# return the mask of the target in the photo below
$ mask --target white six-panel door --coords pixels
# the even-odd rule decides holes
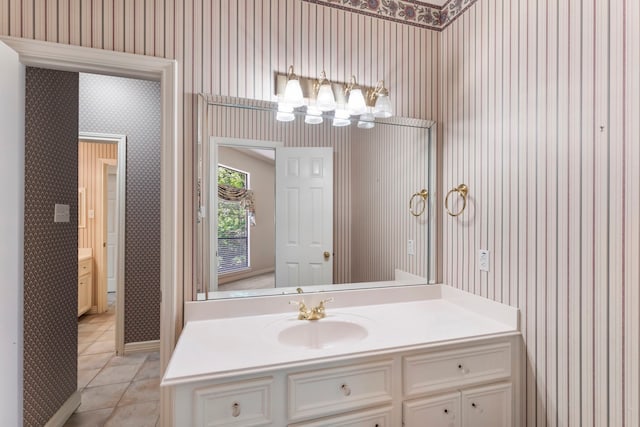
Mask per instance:
[[[333,148],[294,148],[276,147],[276,287],[327,284],[332,284],[333,257]]]

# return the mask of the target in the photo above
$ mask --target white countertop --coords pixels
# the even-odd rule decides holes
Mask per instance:
[[[430,296],[424,299],[379,304],[327,307],[327,317],[316,322],[340,320],[359,324],[367,329],[368,335],[360,341],[319,349],[290,346],[279,342],[278,334],[287,327],[309,321],[298,320],[296,307],[285,305],[287,312],[258,315],[231,317],[188,322],[180,337],[162,381],[163,386],[175,385],[196,380],[215,379],[314,363],[343,360],[409,350],[440,344],[483,337],[518,333],[518,309],[490,301],[443,285],[424,285]],[[425,292],[416,286],[415,292],[424,298]],[[337,301],[342,294],[337,292],[332,295]],[[295,299],[290,296],[280,302],[284,305],[290,299]]]

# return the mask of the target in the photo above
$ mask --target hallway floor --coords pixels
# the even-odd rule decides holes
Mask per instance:
[[[160,371],[159,352],[138,353],[122,356],[115,356],[115,294],[109,294],[109,308],[107,312],[97,315],[83,315],[78,322],[78,388],[82,393],[81,405],[66,423],[65,427],[86,427],[117,426],[154,427],[159,424],[159,393]]]

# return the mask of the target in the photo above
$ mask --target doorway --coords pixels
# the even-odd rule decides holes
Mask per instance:
[[[204,181],[208,183],[208,211],[215,214],[202,217],[202,228],[213,232],[202,232],[202,258],[204,283],[208,283],[208,292],[196,295],[199,300],[245,294],[249,290],[258,292],[272,287],[332,284],[333,273],[333,149],[325,147],[284,147],[283,142],[223,137],[210,137],[209,152],[203,156],[208,159]],[[230,221],[234,215],[228,207],[229,201],[244,202],[244,190],[251,190],[250,218],[264,228],[265,234],[256,239],[260,244],[251,243],[251,234],[257,234],[257,227],[248,226],[246,231],[233,229],[229,234],[229,221],[234,225],[250,224],[243,210],[236,207],[237,220]],[[267,263],[257,266],[250,257],[252,251],[265,255]],[[225,196],[224,186],[232,182],[238,183],[229,198]],[[256,162],[263,165],[269,163],[268,174],[262,168],[253,166]],[[247,250],[239,254],[243,240],[248,240]],[[245,182],[256,182],[264,186],[247,186]],[[259,178],[252,177],[252,170],[259,171]],[[220,179],[223,171],[225,176],[232,174],[231,179]]]
[[[79,237],[78,241],[79,251],[83,250],[91,253],[94,267],[93,282],[92,314],[115,313],[115,336],[114,347],[117,355],[124,355],[124,292],[126,209],[126,165],[127,140],[126,135],[88,132],[79,132],[79,147],[78,182],[84,193],[84,209],[78,211],[82,219],[83,229],[79,228]]]
[[[182,281],[184,265],[182,252],[184,231],[192,226],[182,222],[181,205],[184,182],[183,167],[183,148],[178,142],[178,97],[177,64],[175,60],[130,55],[117,52],[0,36],[0,41],[18,54],[10,58],[12,67],[23,70],[19,73],[5,73],[3,68],[3,78],[11,78],[11,82],[2,88],[24,88],[24,66],[30,66],[78,72],[90,72],[161,81],[161,134],[160,140],[161,162],[161,210],[163,214],[160,226],[163,237],[160,250],[160,285],[162,296],[160,323],[161,370],[165,369],[181,328],[182,302]],[[10,417],[18,419],[22,413],[21,397],[24,389],[20,354],[28,350],[23,341],[22,319],[30,314],[20,309],[15,321],[7,325],[16,335],[16,357],[9,359],[7,371],[14,371],[18,373],[16,382],[9,381],[1,388],[8,391],[4,395],[14,395],[18,398]],[[24,153],[24,140],[21,125],[24,114],[24,103],[19,100],[10,104],[11,117],[16,117],[15,123],[8,123],[8,136],[5,147],[8,157],[20,159],[20,153]],[[16,162],[17,167],[9,170],[11,180],[15,182],[17,199],[24,201],[25,186],[21,177],[24,171],[23,162]],[[80,402],[78,392],[68,396],[60,396],[66,401],[52,419],[64,420]],[[16,255],[15,265],[22,265],[25,259],[23,237],[8,241],[6,248]],[[0,211],[9,218],[20,218],[22,214],[21,202],[1,206]],[[170,395],[162,392],[162,419],[171,419]],[[23,280],[15,281],[17,289],[18,307],[24,300],[21,291]],[[16,304],[13,299],[7,297],[2,305],[3,311]],[[49,392],[45,385],[40,385],[44,393]],[[45,334],[47,330],[39,330],[38,334]]]

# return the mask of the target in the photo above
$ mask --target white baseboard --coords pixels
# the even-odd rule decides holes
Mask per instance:
[[[124,355],[133,353],[142,352],[159,351],[160,347],[160,340],[153,340],[151,341],[138,342],[126,343],[124,345]]]
[[[45,427],[62,427],[73,413],[79,407],[81,403],[81,394],[79,391],[75,391],[67,400],[58,410],[53,416],[46,424]]]

